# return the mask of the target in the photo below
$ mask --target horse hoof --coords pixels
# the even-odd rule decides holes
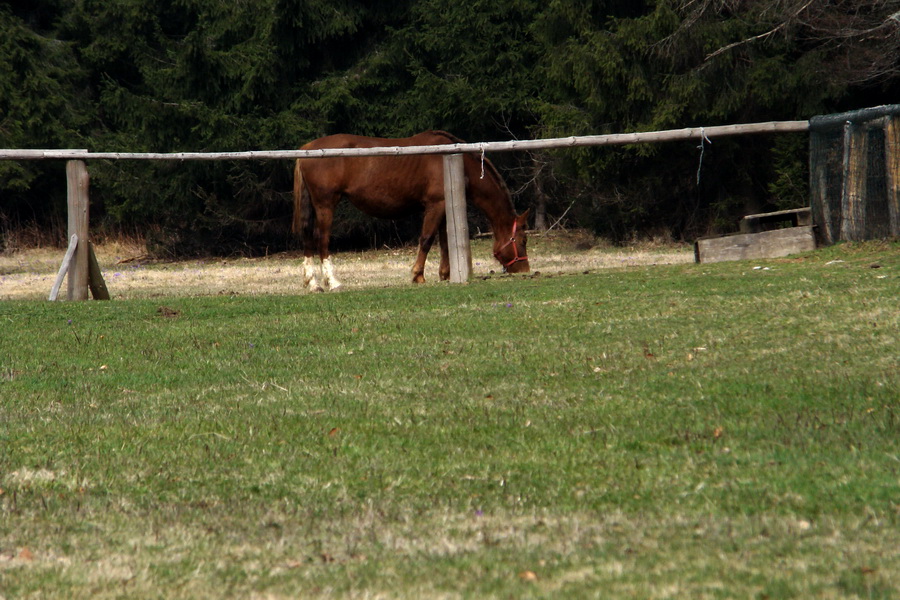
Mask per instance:
[[[322,293],[325,291],[324,288],[319,285],[314,285],[316,286],[311,286],[309,287],[309,291],[313,293]]]
[[[336,291],[342,288],[342,284],[340,283],[335,283],[331,285],[329,285],[329,290],[332,291]]]

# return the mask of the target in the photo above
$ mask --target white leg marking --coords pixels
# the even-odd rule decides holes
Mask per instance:
[[[319,284],[316,277],[316,266],[312,257],[305,257],[303,265],[303,283],[310,291],[315,292],[323,291],[323,288]]]
[[[330,257],[323,260],[322,265],[323,277],[329,289],[334,290],[340,288],[341,284],[335,276],[334,271],[334,266]]]

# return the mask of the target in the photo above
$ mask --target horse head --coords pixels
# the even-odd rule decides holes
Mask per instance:
[[[527,237],[526,231],[527,219],[530,209],[529,209],[514,218],[510,231],[506,236],[496,234],[494,244],[494,256],[503,266],[505,271],[511,273],[525,273],[531,271],[526,251]]]

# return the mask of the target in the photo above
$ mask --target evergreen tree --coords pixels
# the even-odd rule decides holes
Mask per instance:
[[[859,3],[692,0],[663,0],[628,3],[630,13],[614,2],[571,3],[561,0],[551,3],[536,22],[535,31],[544,44],[540,71],[546,84],[541,94],[541,132],[556,135],[662,129],[757,121],[803,119],[838,107],[843,99],[860,96],[847,72],[835,78],[834,62],[845,64],[856,49],[870,43],[895,57],[898,38],[893,18],[900,2],[863,2],[880,14],[867,16],[868,31],[880,32],[876,41],[857,34],[855,46],[846,41],[848,31],[835,25],[857,17]],[[698,149],[687,143],[569,152],[560,159],[558,168],[566,174],[568,192],[583,196],[581,222],[592,222],[598,231],[618,239],[655,226],[668,227],[676,237],[692,237],[717,228],[730,229],[745,212],[807,202],[805,186],[806,152],[800,136],[726,138]],[[882,68],[876,77],[866,76],[866,81],[884,84],[880,98],[890,98],[890,86],[897,88],[897,76]],[[803,22],[804,10],[816,17]]]
[[[349,59],[342,50],[362,29],[369,11],[359,2],[272,0],[250,3],[235,3],[222,0],[189,0],[166,2],[143,0],[82,0],[68,16],[65,30],[81,50],[81,60],[94,75],[100,121],[91,145],[121,151],[222,151],[297,147],[323,130],[324,122],[310,98],[310,90],[321,71],[345,67]],[[94,167],[95,198],[116,223],[143,222],[148,215],[165,230],[165,242],[178,252],[253,251],[252,246],[284,246],[287,241],[289,166],[283,162],[229,162],[181,164],[116,162]]]
[[[57,10],[55,2],[32,2],[12,5],[0,4],[0,148],[79,148],[80,136],[78,132],[88,120],[89,111],[84,92],[84,73],[77,63],[71,44],[54,38],[53,25]],[[52,214],[65,206],[65,189],[63,170],[57,165],[34,162],[0,161],[0,230],[18,226],[36,219],[46,222]]]
[[[805,119],[812,115],[896,101],[900,87],[900,0],[491,0],[398,0],[389,4],[349,0],[259,0],[253,3],[212,0],[36,0],[0,3],[0,147],[76,147],[115,151],[202,151],[292,148],[327,133],[346,132],[384,136],[408,135],[424,129],[446,129],[470,141],[635,131],[770,120]],[[495,155],[521,206],[535,201],[551,215],[619,240],[656,229],[687,239],[711,229],[730,228],[745,211],[794,206],[807,202],[805,135],[719,139],[713,144],[681,143]],[[290,167],[286,162],[173,163],[91,162],[93,219],[117,228],[131,224],[157,228],[176,252],[251,252],[288,246]],[[61,164],[0,161],[0,217],[8,227],[28,219],[61,222],[64,212]],[[347,233],[370,241],[384,234],[379,225],[346,214]]]

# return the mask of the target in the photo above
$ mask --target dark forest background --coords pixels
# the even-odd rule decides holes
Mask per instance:
[[[794,119],[900,101],[900,0],[394,0],[386,2],[347,0],[28,0],[0,3],[0,148],[86,148],[97,151],[214,151],[291,149],[322,135],[339,132],[403,137],[425,129],[445,129],[469,141],[595,134]],[[539,228],[561,221],[618,242],[651,235],[688,240],[708,232],[733,230],[743,213],[807,205],[807,135],[789,134],[718,139],[699,150],[695,142],[493,155],[521,208],[536,206]],[[296,247],[289,233],[291,170],[290,161],[190,163],[91,161],[92,227],[102,233],[141,232],[159,251],[171,254],[269,252]],[[61,244],[65,233],[65,166],[59,161],[0,161],[0,251],[10,231],[37,230]],[[376,223],[347,209],[339,235],[345,244],[362,246],[404,241],[414,236],[411,224]]]

